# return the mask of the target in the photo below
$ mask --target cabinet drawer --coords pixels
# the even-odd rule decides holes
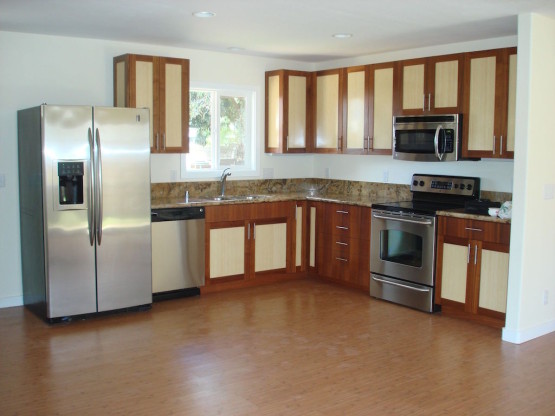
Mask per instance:
[[[357,238],[360,234],[360,218],[361,212],[359,207],[350,205],[340,204],[330,204],[328,207],[328,214],[331,219],[331,231],[334,236],[338,236],[340,238]]]
[[[476,220],[464,219],[448,217],[440,217],[439,222],[439,234],[467,239],[471,239],[494,243],[505,244],[509,244],[510,240],[510,224]]]

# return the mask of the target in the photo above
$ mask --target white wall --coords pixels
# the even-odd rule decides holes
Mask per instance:
[[[255,86],[260,91],[257,108],[257,134],[261,167],[275,178],[325,177],[327,167],[331,178],[381,182],[386,171],[390,182],[407,184],[411,174],[417,171],[425,173],[445,173],[480,176],[484,178],[483,189],[506,192],[512,191],[513,161],[490,161],[434,164],[401,162],[393,161],[389,156],[309,155],[267,155],[263,153],[264,109],[264,72],[271,69],[283,68],[313,70],[323,66],[332,67],[483,49],[516,45],[516,38],[496,39],[364,57],[315,65],[297,62],[141,44],[0,32],[0,174],[5,176],[5,186],[0,189],[0,307],[22,304],[18,200],[16,111],[42,103],[112,105],[112,58],[125,52],[180,57],[191,59],[191,82],[204,82]],[[153,182],[167,182],[172,180],[172,171],[180,172],[179,155],[153,155],[151,178]]]
[[[515,164],[514,200],[511,239],[507,319],[502,338],[512,342],[520,343],[555,330],[555,200],[552,195],[555,190],[555,169],[553,162],[555,151],[555,136],[551,125],[555,112],[555,20],[534,14],[519,16],[517,101]]]

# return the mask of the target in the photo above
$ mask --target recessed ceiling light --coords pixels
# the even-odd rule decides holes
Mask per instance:
[[[216,16],[214,12],[206,11],[200,11],[192,13],[193,16],[200,18],[208,18]]]
[[[336,33],[332,35],[334,38],[341,39],[351,38],[353,35],[349,33]]]

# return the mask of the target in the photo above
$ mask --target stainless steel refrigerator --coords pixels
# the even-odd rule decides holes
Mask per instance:
[[[22,269],[24,304],[51,323],[75,316],[138,307],[148,307],[152,302],[150,189],[149,109],[41,105],[37,107],[18,111],[19,179]]]

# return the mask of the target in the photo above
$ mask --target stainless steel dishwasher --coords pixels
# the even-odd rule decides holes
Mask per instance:
[[[179,297],[196,295],[200,294],[199,287],[204,285],[205,277],[205,211],[204,207],[193,206],[189,207],[158,209],[151,210],[152,233],[152,279],[153,301],[157,301]]]

